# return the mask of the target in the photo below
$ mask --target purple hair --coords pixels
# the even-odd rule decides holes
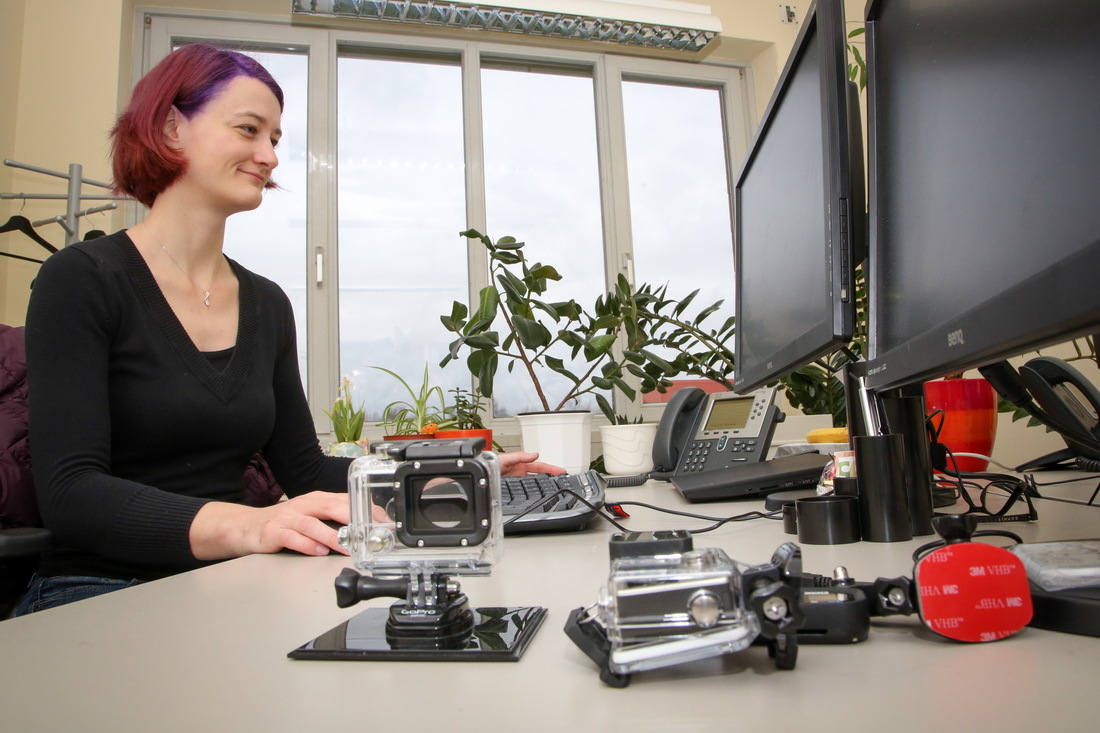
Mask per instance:
[[[255,78],[263,83],[272,91],[282,111],[284,103],[283,92],[269,72],[255,60],[243,54],[202,43],[187,44],[169,54],[141,79],[135,87],[130,103],[111,132],[115,191],[132,196],[147,206],[186,170],[187,161],[163,142],[162,130],[173,105],[188,119],[195,115],[231,81],[240,76]],[[276,185],[268,180],[267,188],[272,188]]]

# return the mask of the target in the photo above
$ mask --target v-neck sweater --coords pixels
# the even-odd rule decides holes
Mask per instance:
[[[58,548],[43,559],[39,574],[151,579],[201,565],[190,551],[189,528],[196,513],[209,500],[243,503],[245,469],[255,452],[261,451],[286,494],[293,496],[315,489],[345,491],[349,460],[325,457],[319,445],[300,378],[292,306],[279,286],[227,258],[239,283],[239,319],[236,343],[229,352],[200,353],[170,307],[141,254],[124,231],[67,247],[45,261],[33,285],[26,325],[31,451],[39,508]]]

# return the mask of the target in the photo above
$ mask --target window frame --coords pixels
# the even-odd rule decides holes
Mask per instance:
[[[389,34],[371,27],[362,30],[295,25],[287,17],[151,8],[136,9],[133,85],[182,38],[299,51],[308,57],[306,255],[302,266],[307,270],[307,395],[319,436],[332,435],[325,411],[336,399],[339,382],[339,245],[337,237],[337,60],[343,49],[432,55],[441,53],[458,55],[462,68],[467,226],[484,231],[487,226],[483,161],[484,156],[480,77],[483,58],[521,64],[580,66],[591,69],[595,99],[597,147],[606,286],[611,287],[620,273],[632,278],[631,259],[633,255],[622,84],[623,80],[714,87],[720,90],[731,220],[734,179],[755,127],[751,74],[747,65],[725,60],[680,61],[633,56],[620,49],[573,50],[539,38],[497,43],[490,33],[473,33],[467,38],[426,28]],[[471,295],[488,284],[487,257],[482,247],[469,245],[467,259]],[[616,406],[618,413],[651,421],[658,420],[664,404],[639,404]],[[508,435],[519,432],[512,419],[491,420],[506,447],[515,442]],[[133,206],[126,221],[130,227],[142,220],[145,211]],[[322,263],[320,284],[315,276],[318,255]]]

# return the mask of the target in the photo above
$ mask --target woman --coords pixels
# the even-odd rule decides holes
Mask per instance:
[[[328,521],[348,522],[347,460],[322,455],[299,377],[291,304],[277,285],[224,257],[223,248],[226,217],[258,206],[276,168],[283,92],[263,67],[247,56],[195,43],[173,52],[142,79],[112,132],[115,186],[151,208],[145,220],[133,229],[69,247],[48,260],[37,277],[28,312],[26,332],[31,408],[30,439],[40,510],[59,547],[45,558],[17,614],[95,595],[218,560],[287,549],[314,556],[342,550]],[[245,468],[259,450],[290,500],[257,509],[242,504]],[[561,472],[528,452],[500,456],[504,473]]]

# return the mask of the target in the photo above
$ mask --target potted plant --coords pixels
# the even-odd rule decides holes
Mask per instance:
[[[366,448],[365,441],[360,440],[365,418],[365,412],[362,405],[354,407],[351,396],[352,380],[345,376],[342,380],[332,411],[324,413],[332,420],[336,441],[328,446],[328,454],[338,456],[360,456],[364,454]]]
[[[449,429],[441,429],[435,434],[439,439],[452,438],[481,437],[485,440],[486,449],[495,449],[500,450],[500,445],[494,444],[492,430],[485,427],[482,417],[483,398],[478,390],[471,392],[461,388],[456,388],[449,391],[454,395],[451,405],[445,407],[446,413],[450,416],[452,424]]]
[[[431,385],[427,365],[425,365],[422,381],[418,389],[414,389],[398,374],[383,367],[375,366],[371,368],[387,373],[399,382],[407,393],[409,398],[396,400],[386,405],[382,411],[383,420],[377,425],[386,429],[385,440],[434,437],[439,430],[453,426],[455,422],[445,403],[445,396],[442,388],[436,385]]]
[[[552,301],[547,295],[551,283],[562,279],[555,267],[526,259],[525,244],[508,235],[495,241],[473,229],[460,235],[480,242],[488,252],[491,283],[482,289],[475,304],[454,302],[450,314],[441,317],[442,324],[456,336],[440,366],[459,358],[464,348],[470,349],[465,361],[485,398],[492,398],[495,378],[501,362],[529,377],[543,413],[557,418],[591,394],[602,412],[614,423],[614,410],[603,392],[617,390],[632,402],[638,393],[631,379],[645,392],[666,390],[672,377],[685,373],[724,380],[733,370],[732,354],[723,344],[734,332],[731,318],[719,328],[708,330],[702,322],[721,305],[721,300],[691,318],[683,315],[697,293],[680,300],[667,297],[667,286],[655,288],[646,284],[635,289],[621,274],[612,290],[598,297],[588,310],[574,300]],[[591,412],[584,410],[567,415],[573,425],[574,437],[559,437],[530,424],[537,419],[530,413],[519,417],[524,444],[538,449],[545,459],[572,470],[589,464]],[[561,394],[551,394],[545,379],[547,374],[563,377],[566,386]],[[667,359],[658,355],[657,346],[669,348],[675,356]]]

